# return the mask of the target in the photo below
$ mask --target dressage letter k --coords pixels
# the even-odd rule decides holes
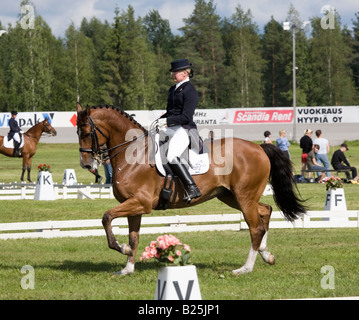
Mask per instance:
[[[50,176],[51,175],[46,175],[48,176],[43,176],[43,180],[44,178],[43,183],[43,184],[47,184],[46,183],[50,185],[51,184],[49,180],[48,180]]]

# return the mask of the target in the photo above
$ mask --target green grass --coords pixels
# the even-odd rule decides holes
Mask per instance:
[[[358,229],[327,229],[319,230],[290,229],[286,230],[270,230],[269,247],[276,257],[276,264],[272,266],[266,265],[259,256],[254,270],[251,274],[233,277],[230,271],[244,264],[249,248],[249,231],[231,232],[216,232],[182,233],[177,236],[184,242],[191,244],[193,261],[197,268],[202,298],[207,300],[268,299],[277,299],[344,296],[359,296],[357,264],[359,260],[358,243]],[[118,253],[108,249],[104,237],[89,237],[76,239],[53,239],[9,240],[1,242],[0,261],[0,299],[133,299],[137,300],[153,299],[158,271],[154,262],[136,263],[136,270],[134,274],[124,277],[112,276],[113,272],[117,271],[124,266],[126,258]],[[35,271],[35,290],[23,290],[20,285],[21,278],[25,275],[20,272],[23,265],[32,265]],[[322,290],[321,283],[322,276],[321,268],[326,265],[331,265],[335,270],[335,289]],[[141,252],[155,236],[143,235],[139,247]]]
[[[196,266],[203,299],[233,300],[242,299],[272,299],[343,296],[359,296],[359,275],[357,268],[359,259],[358,242],[359,229],[306,229],[270,230],[268,242],[269,248],[276,258],[276,264],[272,266],[267,265],[258,257],[254,270],[251,274],[233,277],[230,271],[243,265],[247,257],[250,244],[250,236],[247,230],[238,231],[181,233],[177,235],[182,241],[191,245],[192,251],[192,260]],[[127,258],[108,248],[105,237],[89,237],[81,238],[8,240],[0,242],[0,299],[153,299],[158,271],[154,263],[137,263],[135,274],[125,277],[113,277],[112,273],[121,269],[125,264]],[[100,219],[106,210],[117,205],[117,200],[74,200],[38,201],[31,200],[9,201],[0,201],[0,223],[7,222],[81,219]],[[51,164],[54,181],[61,183],[64,169],[75,168],[78,182],[89,183],[94,181],[94,176],[79,166],[78,145],[74,144],[60,145],[40,144],[33,162],[33,181],[37,174],[36,166],[40,163]],[[216,199],[195,207],[168,211],[155,211],[154,215],[235,213],[236,212]],[[323,184],[299,184],[298,188],[312,210],[323,210],[326,193]],[[20,175],[21,160],[1,157],[0,164],[1,175],[0,182],[14,182]],[[20,268],[25,265],[32,265],[35,271],[35,290],[23,290],[19,284],[23,275]],[[335,270],[335,289],[321,289],[321,268],[326,265],[332,265]],[[359,186],[346,184],[344,188],[348,210],[357,210],[357,195]],[[350,142],[347,155],[351,164],[359,167],[359,142]],[[296,172],[300,172],[300,150],[298,145],[291,145],[291,152]],[[158,235],[141,235],[138,256],[148,243]],[[265,196],[260,200],[271,205],[276,209],[272,196]],[[127,242],[127,237],[118,237],[120,243]]]

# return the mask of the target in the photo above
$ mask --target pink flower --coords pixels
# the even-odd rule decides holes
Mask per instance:
[[[191,252],[190,246],[186,244],[184,244],[184,248],[186,251]]]
[[[174,258],[171,256],[169,256],[168,259],[171,263],[172,262],[174,261]]]
[[[183,253],[179,250],[177,250],[176,254],[177,256],[181,256],[182,254]]]

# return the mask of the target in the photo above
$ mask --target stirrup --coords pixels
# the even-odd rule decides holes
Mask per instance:
[[[195,184],[190,185],[186,186],[185,191],[185,196],[183,199],[188,205],[191,201],[191,200],[199,197],[202,196],[201,192]]]

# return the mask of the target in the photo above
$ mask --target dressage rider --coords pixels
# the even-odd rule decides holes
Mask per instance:
[[[21,137],[20,136],[21,130],[16,119],[18,113],[16,112],[18,111],[11,111],[11,119],[9,120],[9,124],[10,130],[8,134],[8,140],[14,139],[14,156],[16,157],[21,156],[20,145],[21,141]]]
[[[182,182],[185,188],[187,194],[184,198],[184,201],[189,202],[193,199],[201,196],[201,193],[188,171],[186,166],[181,162],[180,157],[189,145],[190,141],[188,134],[190,130],[197,130],[197,127],[193,120],[194,113],[198,100],[198,93],[190,81],[193,76],[192,64],[189,63],[187,59],[179,59],[171,62],[171,68],[170,70],[173,80],[176,84],[169,89],[167,108],[166,113],[161,116],[158,120],[158,124],[162,134],[164,134],[170,138],[169,142],[167,158],[168,162],[173,170]]]

